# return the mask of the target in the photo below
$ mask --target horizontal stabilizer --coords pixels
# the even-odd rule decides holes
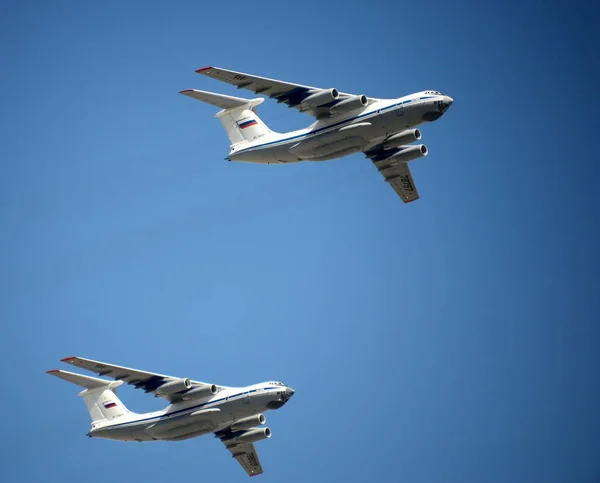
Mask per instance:
[[[248,105],[252,101],[249,99],[241,98],[233,96],[225,95],[192,89],[188,89],[180,92],[182,94],[200,101],[225,109],[229,109]]]
[[[61,370],[52,370],[46,372],[49,374],[55,376],[67,381],[85,388],[90,389],[114,387],[122,383],[120,380],[116,385],[114,381],[109,381],[102,379]]]

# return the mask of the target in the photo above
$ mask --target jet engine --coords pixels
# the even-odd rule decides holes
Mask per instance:
[[[169,395],[173,394],[190,389],[192,385],[190,379],[186,378],[178,379],[166,383],[160,386],[156,389],[155,393],[160,396],[165,395]]]
[[[367,97],[363,95],[354,96],[339,102],[330,109],[331,114],[337,114],[350,111],[364,107],[368,106],[368,101]]]
[[[266,420],[265,416],[262,414],[252,416],[248,417],[237,420],[234,424],[231,425],[231,430],[236,431],[248,429],[253,427],[259,425],[265,424]]]
[[[333,88],[331,89],[323,90],[309,96],[302,101],[301,105],[304,109],[308,109],[315,108],[321,105],[326,104],[335,100],[339,99],[339,93],[337,89]]]
[[[251,443],[265,439],[270,438],[271,436],[271,430],[267,427],[263,428],[255,428],[245,431],[240,435],[236,435],[221,439],[226,443],[227,446],[231,446],[240,444]]]
[[[216,394],[218,391],[217,386],[213,384],[204,386],[191,389],[181,396],[184,401],[193,399],[205,397]]]
[[[421,139],[421,132],[417,129],[409,129],[393,135],[389,137],[384,141],[383,146],[384,149],[391,149],[399,147],[413,142],[417,140]]]
[[[398,162],[404,163],[428,155],[428,150],[425,144],[420,144],[422,145],[403,146],[399,149],[397,153],[389,157],[388,159]]]

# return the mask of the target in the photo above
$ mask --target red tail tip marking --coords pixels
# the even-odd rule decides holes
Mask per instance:
[[[214,68],[211,66],[207,66],[209,67],[205,67],[197,70],[194,72],[198,73]]]
[[[62,362],[67,362],[71,360],[76,358],[76,356],[72,356],[68,357],[61,359]]]

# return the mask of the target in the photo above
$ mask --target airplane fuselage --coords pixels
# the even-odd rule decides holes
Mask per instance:
[[[230,427],[236,420],[259,414],[265,411],[277,409],[284,405],[294,393],[292,389],[280,383],[268,382],[242,388],[229,388],[207,399],[186,401],[170,405],[164,410],[144,414],[128,413],[114,423],[100,424],[93,424],[88,436],[115,440],[132,441],[181,440],[219,431]]]
[[[304,161],[322,161],[342,157],[353,153],[367,150],[383,141],[389,136],[403,130],[436,120],[445,112],[452,103],[452,99],[436,91],[425,91],[397,99],[376,101],[363,109],[353,111],[343,116],[318,121],[308,128],[283,134],[275,133],[261,136],[240,148],[232,146],[228,159],[232,161],[243,161],[257,163],[288,163]]]

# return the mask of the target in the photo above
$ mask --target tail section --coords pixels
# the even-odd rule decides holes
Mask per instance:
[[[82,396],[94,424],[100,422],[109,422],[131,413],[116,395],[116,387],[124,383],[121,381],[111,381],[83,375],[61,370],[48,371],[49,374],[85,388],[78,396]]]
[[[258,116],[253,108],[257,104],[248,104],[243,107],[223,110],[216,115],[220,120],[230,140],[232,146],[237,145],[241,143],[254,141],[272,134],[272,132]],[[263,102],[264,98],[253,100]]]
[[[232,146],[251,142],[261,138],[267,137],[273,133],[259,117],[256,112],[256,107],[264,102],[264,98],[248,99],[241,98],[196,90],[186,90],[180,92],[189,97],[223,108],[224,109],[215,115],[221,122],[228,136]]]

